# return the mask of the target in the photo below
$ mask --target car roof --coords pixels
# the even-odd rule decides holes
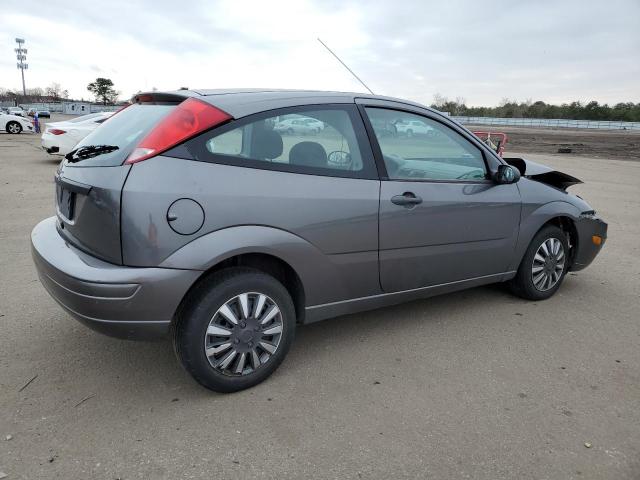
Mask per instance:
[[[227,112],[235,118],[239,118],[264,111],[280,108],[306,105],[327,104],[354,103],[356,99],[368,99],[389,101],[418,107],[440,113],[419,103],[391,97],[352,92],[325,91],[311,90],[259,89],[192,89],[169,92],[151,92],[141,93],[133,97],[134,102],[139,95],[163,96],[164,95],[190,97],[195,97],[205,101]]]

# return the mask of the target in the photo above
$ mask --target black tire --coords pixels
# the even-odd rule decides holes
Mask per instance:
[[[509,283],[509,287],[514,294],[522,298],[530,300],[544,300],[550,298],[560,287],[569,268],[569,248],[566,235],[560,228],[551,225],[547,225],[540,230],[533,238],[520,264],[516,276]],[[556,239],[560,241],[562,245],[564,253],[564,267],[557,282],[547,290],[540,290],[535,286],[533,277],[532,268],[535,255],[542,244],[549,239]]]
[[[23,130],[21,124],[15,121],[11,121],[6,124],[6,132],[12,134],[20,134]],[[16,131],[11,131],[13,129]]]
[[[285,287],[273,277],[256,269],[241,267],[235,267],[219,271],[206,278],[189,293],[178,313],[173,330],[173,340],[175,352],[182,365],[198,383],[213,391],[225,393],[238,391],[252,387],[263,381],[275,371],[284,359],[294,339],[296,322],[295,309],[291,298]],[[266,295],[275,302],[280,311],[282,322],[282,332],[277,348],[267,361],[251,372],[236,376],[231,376],[220,371],[211,365],[205,353],[204,339],[211,319],[222,305],[231,298],[246,292],[258,292]]]

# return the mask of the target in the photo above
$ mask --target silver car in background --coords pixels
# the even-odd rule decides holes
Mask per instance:
[[[64,159],[55,175],[57,216],[41,221],[32,232],[32,253],[42,283],[56,301],[74,317],[97,331],[127,339],[171,335],[180,363],[202,386],[225,393],[251,387],[268,377],[283,360],[293,340],[296,325],[495,282],[506,282],[517,296],[536,301],[548,298],[559,289],[567,272],[587,267],[606,241],[607,226],[584,200],[565,191],[579,179],[522,159],[502,159],[464,127],[432,109],[407,101],[371,95],[329,92],[200,90],[138,94],[131,104],[82,140]],[[394,136],[384,129],[397,122],[420,122],[436,133],[432,135]],[[313,119],[324,126],[312,136],[283,127],[283,118],[301,121],[301,117]]]

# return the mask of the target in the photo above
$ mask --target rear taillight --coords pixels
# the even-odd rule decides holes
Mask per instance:
[[[54,135],[60,135],[66,133],[66,131],[59,129],[52,128],[54,129],[49,129],[48,132]]]
[[[132,164],[142,161],[159,154],[184,141],[206,130],[232,119],[230,115],[205,102],[192,98],[188,98],[176,107],[147,134],[136,147],[126,160],[125,164]]]

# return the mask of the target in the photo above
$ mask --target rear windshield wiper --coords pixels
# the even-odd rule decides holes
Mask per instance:
[[[65,159],[72,163],[82,160],[90,158],[103,154],[112,152],[119,149],[119,147],[114,145],[94,145],[90,146],[83,146],[76,149],[68,153],[65,157]]]

